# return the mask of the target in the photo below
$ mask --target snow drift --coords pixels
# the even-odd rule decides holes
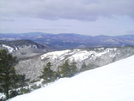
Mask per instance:
[[[50,84],[46,87],[39,89],[28,94],[22,95],[9,100],[10,101],[134,101],[134,56],[131,56],[131,57],[116,62],[99,68],[92,70],[87,71],[79,74],[71,78],[64,78],[57,81],[51,84]]]

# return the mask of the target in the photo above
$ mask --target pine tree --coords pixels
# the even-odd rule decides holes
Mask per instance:
[[[64,65],[59,66],[60,70],[61,77],[70,77],[70,66],[68,60],[67,60],[62,64]]]
[[[23,74],[24,75],[18,75],[18,87],[22,87],[22,88],[27,85],[26,81],[27,82],[31,80],[25,78],[27,77]]]
[[[74,60],[72,63],[71,61],[70,68],[70,77],[74,76],[78,71],[77,70],[76,62]]]
[[[74,62],[74,61],[69,64],[68,60],[66,60],[60,67],[59,65],[61,77],[70,77],[75,76],[73,75],[77,73],[77,69],[76,62]]]
[[[44,79],[44,83],[47,83],[55,81],[57,79],[58,75],[55,71],[51,70],[51,66],[52,66],[51,62],[49,62],[45,65],[47,66],[44,66],[44,68],[42,72],[42,75],[39,77]]]
[[[84,63],[86,62],[84,62],[81,67],[80,72],[82,72],[88,70],[87,65]]]
[[[13,57],[11,53],[10,55],[6,50],[0,50],[0,82],[1,80],[0,85],[0,91],[4,93],[5,93],[7,100],[10,96],[9,95],[9,90],[13,89],[17,87],[18,83],[20,80],[20,75],[16,74],[16,72],[14,66],[18,63],[17,58],[18,57]]]

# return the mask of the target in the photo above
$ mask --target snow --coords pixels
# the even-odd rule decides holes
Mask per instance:
[[[101,56],[106,54],[112,52],[110,56],[110,57],[114,57],[116,54],[112,51],[116,51],[116,48],[110,49],[111,48],[107,48],[105,51],[103,48],[98,48],[98,52],[97,50],[88,50],[90,51],[80,49],[66,50],[51,52],[45,54],[41,56],[41,60],[46,59],[50,59],[54,62],[58,61],[58,60],[62,61],[60,60],[68,60],[77,62],[77,63],[85,60],[89,58],[90,56],[90,58],[94,58],[94,59],[98,57],[102,57]]]
[[[130,57],[102,67],[84,72],[77,75],[71,78],[63,78],[43,88],[41,88],[30,93],[29,94],[21,95],[9,100],[10,101],[134,101],[134,56],[132,56]]]
[[[11,53],[15,50],[11,47],[3,44],[2,46],[8,49],[9,53]]]
[[[41,56],[41,60],[45,58],[53,57],[53,59],[57,59],[58,57],[62,57],[62,55],[69,52],[71,50],[63,50],[65,51],[60,51],[50,52]]]
[[[5,98],[5,95],[2,93],[0,93],[0,99],[3,98]]]
[[[53,61],[54,60],[58,59],[56,60],[62,60],[66,57],[70,57],[68,59],[71,61],[75,60],[76,61],[81,61],[88,58],[93,52],[94,54],[94,51],[90,51],[90,52],[83,50],[85,51],[78,49],[76,49],[72,51],[70,50],[57,51],[48,53],[41,56],[41,59],[47,58],[51,58],[52,59],[53,57]]]
[[[89,56],[89,52],[85,51],[80,51],[70,57],[69,60],[71,61],[75,60],[73,61],[81,61],[87,59]]]

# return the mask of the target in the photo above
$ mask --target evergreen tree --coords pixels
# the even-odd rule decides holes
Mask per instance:
[[[84,62],[81,67],[80,72],[82,72],[88,70],[87,65],[84,63],[86,62]]]
[[[91,63],[87,65],[88,69],[88,70],[93,69],[99,66],[96,65]]]
[[[84,62],[81,67],[80,72],[87,71],[85,70],[90,70],[95,68],[98,67],[97,65],[89,63],[88,65],[84,64],[86,63]]]
[[[28,78],[27,80],[24,74],[22,75],[18,75],[18,87],[22,87],[22,88],[28,84],[26,82],[30,81]]]
[[[11,53],[10,55],[6,50],[0,50],[0,82],[1,80],[0,85],[0,91],[5,93],[7,100],[10,96],[9,95],[9,90],[13,89],[17,87],[18,83],[20,80],[20,78],[19,80],[20,75],[17,75],[14,67],[18,62],[16,57],[13,57]]]
[[[60,70],[61,77],[70,77],[70,66],[68,60],[67,60],[62,64],[64,65],[59,66]]]
[[[44,79],[44,83],[48,83],[53,81],[57,79],[57,73],[55,71],[51,70],[51,66],[52,66],[51,62],[49,62],[45,65],[47,66],[44,66],[44,68],[42,72],[42,75],[39,77]]]
[[[63,65],[59,66],[61,71],[60,70],[61,77],[70,77],[74,76],[75,73],[76,75],[77,71],[76,62],[73,61],[73,62],[69,64],[68,60],[66,60],[64,64],[63,62]]]
[[[70,68],[70,77],[74,76],[78,71],[77,70],[76,62],[74,60],[72,63],[71,61]]]

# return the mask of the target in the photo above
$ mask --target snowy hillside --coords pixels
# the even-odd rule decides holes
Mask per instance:
[[[26,77],[31,79],[32,80],[36,80],[41,74],[41,72],[43,68],[46,64],[46,63],[51,62],[52,64],[52,69],[56,71],[57,71],[59,66],[63,64],[66,60],[69,60],[69,62],[75,61],[78,69],[79,70],[82,66],[85,63],[88,67],[90,70],[90,67],[93,68],[109,64],[110,63],[114,62],[121,59],[126,58],[130,56],[134,55],[134,47],[117,47],[113,48],[96,48],[78,49],[67,50],[57,51],[49,52],[42,55],[40,55],[30,59],[19,61],[20,62],[16,65],[16,69],[17,73],[24,74],[26,74]]]
[[[102,66],[112,62],[116,61],[123,58],[120,57],[124,56],[124,58],[128,57],[129,56],[134,55],[134,47],[123,47],[119,48],[115,47],[116,48],[97,48],[81,49],[66,50],[60,51],[56,51],[47,53],[41,56],[41,60],[46,60],[50,61],[55,64],[54,67],[56,64],[60,64],[61,61],[63,64],[63,61],[68,60],[72,62],[73,61],[75,61],[77,64],[79,68],[82,64],[84,61],[88,66],[88,63],[97,65],[98,66]]]
[[[25,49],[29,48],[40,49],[46,49],[47,47],[48,46],[44,45],[28,40],[17,40],[13,41],[0,41],[0,48],[2,48],[6,49],[11,53],[15,51],[21,50],[23,48],[27,48]]]
[[[114,57],[116,54],[117,53],[113,53],[111,52],[114,52],[118,49],[116,48],[106,48],[108,49],[101,48],[97,48],[94,50],[89,50],[91,51],[81,49],[67,50],[60,51],[50,52],[41,56],[41,58],[42,60],[46,58],[47,58],[51,59],[55,61],[57,60],[61,60],[61,61],[65,59],[67,59],[71,61],[73,61],[73,60],[77,62],[79,62],[85,60],[89,58],[94,58],[94,59],[110,52],[111,54],[112,53],[111,55],[110,57]]]
[[[34,42],[35,41],[25,40],[20,40],[8,41],[4,41],[0,40],[0,49],[5,49],[10,53],[12,53],[15,57],[16,55],[18,59],[24,59],[31,58],[38,55],[51,51],[53,50],[49,47],[49,46]]]
[[[87,71],[79,74],[71,78],[64,78],[59,80],[54,83],[51,84],[46,87],[42,88],[25,95],[18,96],[8,101],[134,101],[134,56],[131,56],[131,57],[116,62],[99,68],[92,70]]]

